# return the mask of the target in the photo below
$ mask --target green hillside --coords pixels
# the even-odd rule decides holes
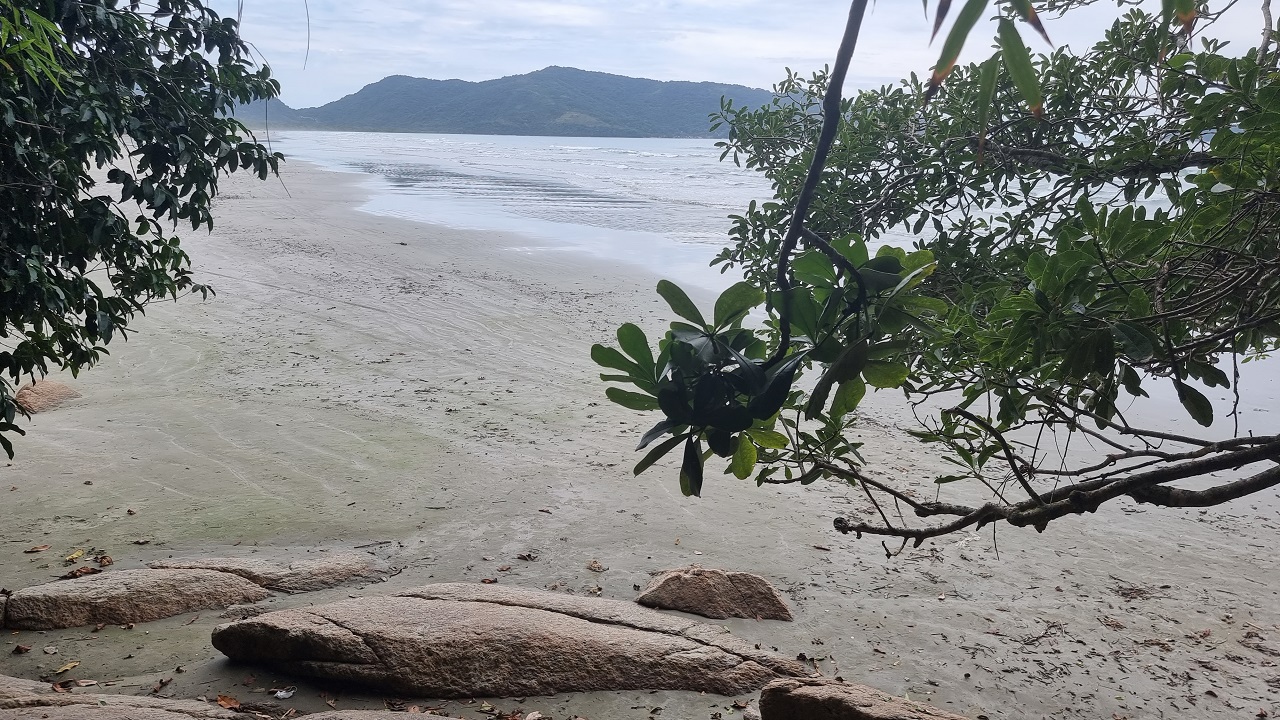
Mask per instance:
[[[535,72],[480,82],[390,76],[341,99],[316,108],[293,109],[278,101],[248,105],[236,113],[250,126],[289,129],[571,136],[658,137],[710,137],[708,115],[718,109],[721,97],[731,97],[737,105],[765,105],[773,96],[767,91],[735,85],[708,83],[655,81],[561,67],[550,67]]]

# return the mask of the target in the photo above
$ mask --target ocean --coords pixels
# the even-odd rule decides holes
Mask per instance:
[[[276,131],[270,137],[275,150],[333,171],[361,173],[370,196],[362,211],[462,229],[499,232],[524,238],[510,249],[519,252],[584,252],[602,259],[638,265],[673,281],[714,292],[741,278],[708,265],[729,240],[730,214],[742,213],[751,201],[772,198],[770,183],[760,174],[720,160],[714,139],[582,138],[292,131]]]

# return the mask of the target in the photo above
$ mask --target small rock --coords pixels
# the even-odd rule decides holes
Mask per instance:
[[[760,713],[763,720],[968,720],[963,717],[917,702],[895,697],[870,687],[824,678],[787,678],[770,682],[761,692]]]
[[[757,575],[692,566],[658,573],[641,595],[636,598],[636,602],[645,606],[692,613],[715,619],[735,617],[754,619],[793,620],[792,613],[779,593],[768,581]]]
[[[372,577],[388,569],[385,563],[366,553],[351,552],[320,553],[313,557],[309,557],[276,561],[256,558],[211,558],[167,560],[150,563],[149,567],[157,569],[195,569],[214,570],[240,576],[266,588],[288,593],[303,592],[334,587],[352,579]]]
[[[15,395],[14,400],[17,405],[28,413],[33,414],[52,411],[67,401],[82,396],[79,392],[62,383],[50,380],[40,380],[22,387]]]
[[[271,594],[261,587],[235,575],[206,570],[167,570],[134,569],[103,572],[95,575],[20,589],[8,598],[4,620],[6,628],[37,630],[94,625],[99,623],[122,624],[151,621],[197,610],[262,600]]]

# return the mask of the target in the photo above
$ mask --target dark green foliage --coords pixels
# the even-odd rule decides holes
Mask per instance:
[[[767,374],[792,358],[804,358],[766,394],[787,446],[754,456],[757,482],[808,482],[830,476],[855,484],[882,510],[875,521],[837,519],[837,529],[917,541],[998,520],[1039,529],[1063,515],[1088,512],[1117,497],[1177,507],[1214,505],[1280,484],[1280,435],[1199,431],[1235,410],[1211,403],[1205,388],[1239,389],[1227,369],[1280,349],[1280,88],[1276,54],[1249,50],[1232,57],[1200,27],[1192,48],[1187,24],[1196,21],[1195,4],[1168,1],[1164,18],[1132,10],[1083,55],[1063,50],[1032,59],[1013,30],[1014,14],[1032,23],[1028,2],[999,3],[1001,53],[983,64],[953,69],[942,88],[916,78],[840,100],[839,129],[803,220],[801,240],[793,253],[786,238],[824,126],[828,75],[788,76],[765,109],[724,107],[717,121],[731,129],[723,155],[766,174],[777,195],[733,218],[732,243],[715,262],[737,267],[767,298],[768,321],[748,339],[770,348],[759,368]],[[867,479],[847,430],[868,387],[900,389],[923,421],[917,437],[944,447],[959,471],[936,479],[940,485],[968,479],[991,491],[988,504],[971,506],[923,500],[908,484]],[[676,322],[661,348],[669,359],[648,381],[691,389],[658,406],[673,425],[653,428],[703,438],[739,478],[751,472],[750,452],[717,435],[728,420],[693,415],[703,383],[738,366],[719,346],[744,340]],[[1129,401],[1160,385],[1186,410],[1181,429],[1170,433],[1128,414]],[[1166,484],[1228,469],[1236,473],[1202,490],[1183,490]],[[912,236],[912,250],[884,247],[869,258],[868,244],[896,231]],[[900,518],[899,508],[945,521],[920,528]],[[659,290],[677,315],[690,319],[685,303],[668,288]],[[968,13],[989,3],[965,2]]]
[[[0,404],[4,418],[0,433],[17,431],[12,391],[21,378],[63,368],[74,373],[95,363],[113,338],[126,336],[132,319],[151,300],[210,290],[192,279],[188,258],[173,230],[179,227],[212,228],[211,207],[219,174],[243,169],[265,178],[281,159],[256,143],[239,122],[227,115],[235,104],[277,95],[279,85],[251,61],[234,19],[219,17],[194,0],[161,0],[153,9],[114,0],[0,0],[0,339]],[[10,443],[0,434],[0,443],[12,455]]]
[[[318,108],[292,109],[275,100],[238,109],[237,116],[256,126],[299,129],[516,135],[648,137],[708,137],[707,116],[719,110],[722,96],[751,107],[767,103],[772,96],[767,91],[740,86],[709,83],[655,81],[561,67],[549,67],[539,71],[481,82],[391,76],[369,85],[358,92]]]

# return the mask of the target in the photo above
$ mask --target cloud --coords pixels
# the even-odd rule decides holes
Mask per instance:
[[[666,80],[702,80],[768,87],[783,77],[785,67],[807,74],[832,61],[849,7],[839,0],[636,0],[319,0],[244,0],[243,34],[262,52],[283,84],[283,100],[297,107],[321,105],[392,74],[448,79],[483,80],[558,65]],[[914,72],[924,74],[936,59],[940,41],[929,46],[929,26],[916,0],[881,0],[869,10],[849,80],[853,87],[877,86]],[[1083,50],[1122,12],[1105,0],[1063,19],[1046,18],[1054,42]],[[1257,12],[1235,11],[1214,30],[1243,48],[1256,43]],[[966,46],[961,62],[980,60],[990,54],[994,29],[979,26]],[[224,14],[236,14],[237,0],[212,0],[211,7]],[[1026,35],[1037,52],[1050,47]],[[1159,2],[1146,2],[1157,13]]]

